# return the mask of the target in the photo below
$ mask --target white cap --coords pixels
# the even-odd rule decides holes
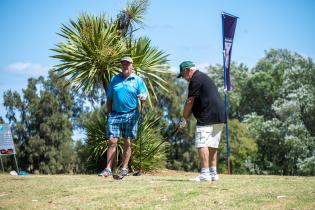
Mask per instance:
[[[131,57],[126,56],[121,58],[121,62],[124,61],[126,61],[130,63],[133,63],[133,61]]]

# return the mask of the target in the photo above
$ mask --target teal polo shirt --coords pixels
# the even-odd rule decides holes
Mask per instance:
[[[138,95],[141,94],[147,95],[146,87],[144,82],[143,79],[138,76],[134,74],[132,74],[127,78],[126,79],[122,73],[120,73],[112,78],[107,93],[107,99],[112,101],[112,105],[113,111],[120,112],[124,113],[129,112],[137,108],[138,106]]]

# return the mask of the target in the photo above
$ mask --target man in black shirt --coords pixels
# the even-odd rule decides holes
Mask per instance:
[[[189,180],[194,181],[215,181],[219,180],[216,169],[217,155],[217,150],[220,141],[223,125],[226,121],[224,108],[224,104],[220,96],[217,88],[213,81],[204,73],[197,70],[194,63],[190,61],[185,61],[180,64],[180,73],[177,78],[182,77],[189,82],[188,93],[188,97],[185,104],[183,112],[183,117],[179,124],[180,128],[185,127],[186,121],[192,112],[197,121],[195,137],[195,146],[197,147],[201,164],[201,172],[199,176]]]

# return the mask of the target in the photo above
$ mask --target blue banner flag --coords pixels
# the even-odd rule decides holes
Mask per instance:
[[[224,90],[228,91],[232,91],[232,87],[230,79],[230,65],[232,48],[234,35],[237,21],[237,17],[226,13],[222,13],[222,20],[223,40],[223,52],[224,72]]]
[[[226,155],[227,159],[228,171],[228,175],[230,175],[230,154],[229,140],[228,113],[228,97],[227,92],[232,90],[232,87],[230,79],[230,68],[231,56],[233,41],[236,26],[237,20],[238,17],[225,13],[222,13],[222,20],[223,42],[223,56],[224,78],[224,85],[225,103],[226,125],[226,149],[227,153]]]

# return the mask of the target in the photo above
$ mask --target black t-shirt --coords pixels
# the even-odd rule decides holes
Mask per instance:
[[[197,125],[201,125],[201,126],[214,124],[225,123],[226,121],[224,106],[223,101],[220,96],[217,88],[212,80],[204,73],[197,70],[194,74],[189,84],[188,91],[188,97],[195,96],[194,103],[192,108],[192,112],[197,121]]]

